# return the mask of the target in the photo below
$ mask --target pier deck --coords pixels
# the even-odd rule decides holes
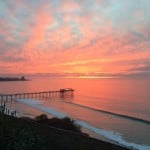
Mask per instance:
[[[38,92],[26,93],[22,93],[8,94],[0,94],[0,99],[1,101],[6,100],[11,100],[19,98],[30,98],[37,97],[35,98],[39,97],[43,97],[46,96],[46,97],[50,96],[54,95],[52,96],[60,94],[63,96],[68,93],[73,94],[74,90],[75,89],[69,88],[65,88],[67,89],[62,89],[54,91],[48,91]]]

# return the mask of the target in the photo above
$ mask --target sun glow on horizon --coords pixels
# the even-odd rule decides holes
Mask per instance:
[[[91,1],[89,0],[83,1],[69,0],[65,1],[57,0],[48,0],[44,1],[38,0],[33,0],[32,3],[28,0],[24,0],[20,1],[16,0],[12,3],[7,0],[5,1],[0,1],[0,41],[0,72],[5,74],[24,73],[28,74],[45,73],[81,73],[90,74],[98,72],[108,72],[108,74],[120,74],[120,72],[124,74],[128,73],[132,74],[137,73],[145,75],[150,75],[150,34],[149,25],[150,17],[149,8],[150,2],[146,0],[138,0],[138,2],[127,0],[111,1],[113,0],[95,0]]]

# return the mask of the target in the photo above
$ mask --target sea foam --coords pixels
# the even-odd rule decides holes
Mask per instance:
[[[78,120],[75,120],[75,122],[78,126],[79,125],[84,128],[91,130],[91,131],[104,137],[117,144],[118,143],[120,145],[136,150],[150,150],[150,146],[144,145],[140,145],[138,144],[125,141],[122,136],[118,133],[112,131],[108,131],[103,129],[97,128],[93,126],[86,122]],[[59,118],[63,118],[68,116],[69,117],[67,114],[60,112],[53,108],[42,106],[42,101],[33,99],[17,99],[17,101],[32,107],[41,111],[52,115]]]
[[[77,124],[83,127],[84,128],[88,129],[96,133],[97,134],[98,134],[110,140],[115,143],[118,143],[120,145],[136,150],[150,150],[150,146],[145,145],[141,145],[125,141],[122,137],[121,134],[111,131],[109,131],[102,129],[94,127],[91,125],[87,123],[82,121],[77,120],[75,121],[76,123]]]
[[[55,110],[54,108],[46,107],[42,106],[42,101],[38,100],[30,99],[18,99],[16,100],[22,103],[30,106],[41,111],[55,116],[59,118],[63,118],[67,116],[66,114],[60,112]]]

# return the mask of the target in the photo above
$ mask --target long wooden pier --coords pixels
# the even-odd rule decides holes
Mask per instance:
[[[74,90],[75,89],[69,88],[65,89],[61,89],[56,91],[47,91],[39,92],[27,93],[23,93],[7,94],[0,94],[0,101],[7,100],[11,100],[19,98],[31,98],[46,97],[55,96],[59,95],[63,96],[69,93],[72,94],[73,94]]]

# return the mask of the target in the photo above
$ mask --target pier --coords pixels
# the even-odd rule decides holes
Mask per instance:
[[[60,95],[62,97],[63,97],[67,94],[71,94],[72,95],[74,91],[74,89],[70,88],[65,88],[67,89],[62,89],[55,91],[47,91],[39,92],[27,93],[23,93],[7,94],[0,94],[0,100],[1,102],[5,100],[5,101],[10,100],[22,98],[40,98],[49,97],[54,96],[52,97]]]

